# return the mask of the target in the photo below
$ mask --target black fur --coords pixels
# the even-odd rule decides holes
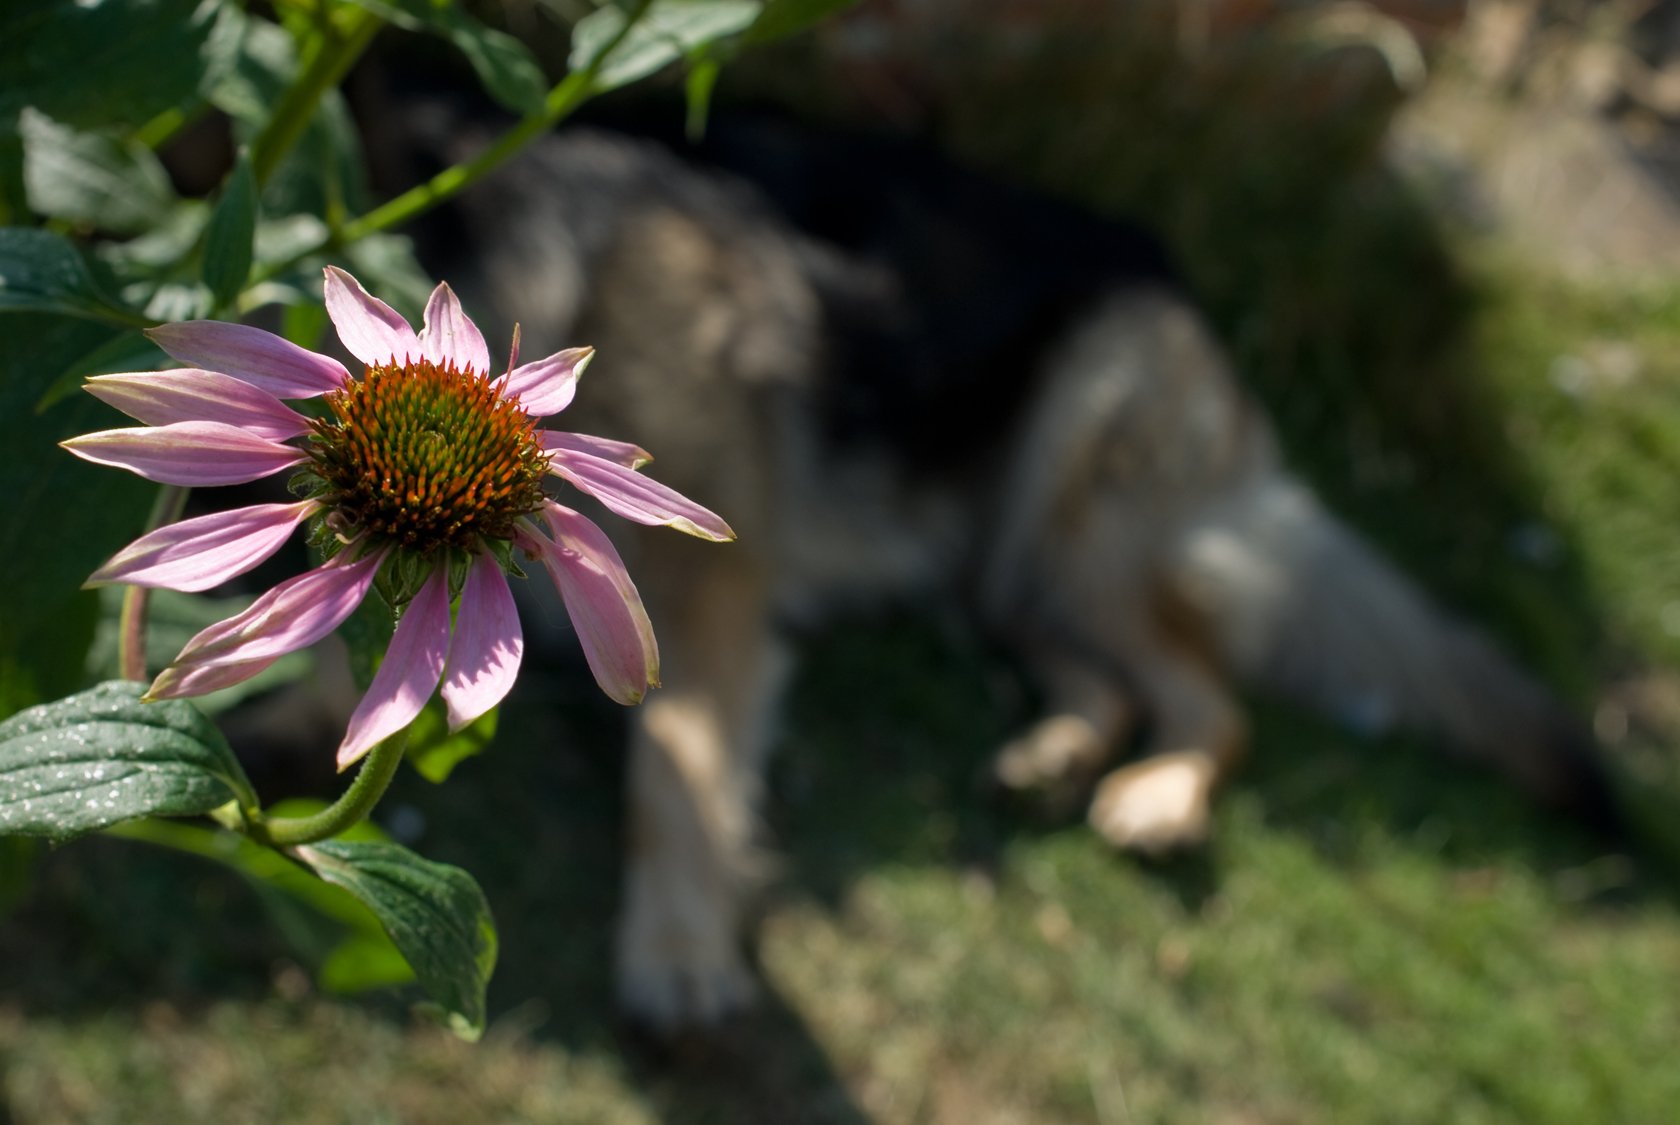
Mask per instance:
[[[907,140],[879,135],[818,130],[766,116],[740,115],[713,120],[698,144],[654,129],[653,136],[691,161],[748,181],[789,225],[842,253],[880,283],[859,287],[859,270],[814,270],[827,330],[829,435],[839,441],[885,441],[904,462],[923,472],[965,471],[994,448],[1030,394],[1037,358],[1104,293],[1137,284],[1179,286],[1163,244],[1141,228],[1105,219],[971,171]]]

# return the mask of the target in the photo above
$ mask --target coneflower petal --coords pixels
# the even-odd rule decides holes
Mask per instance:
[[[275,656],[248,662],[197,667],[172,674],[165,690],[160,691],[159,685],[164,679],[160,676],[142,699],[149,701],[164,698],[186,698],[200,696],[242,683],[256,676],[271,666],[280,658]]]
[[[191,486],[212,486],[245,483],[277,473],[306,459],[304,451],[220,422],[192,421],[153,427],[139,427],[105,430],[69,439],[59,444],[86,461],[124,468],[155,482]]]
[[[210,321],[194,321],[161,325],[147,330],[147,335],[170,356],[191,367],[223,372],[283,399],[306,399],[341,387],[350,378],[344,366],[334,359],[309,351],[271,333],[251,326]]]
[[[521,536],[521,545],[543,563],[560,592],[591,671],[603,691],[615,701],[629,706],[640,702],[649,686],[658,686],[659,662],[656,640],[643,603],[620,557],[604,533],[583,515],[550,501],[543,511],[555,540],[532,531]]]
[[[728,541],[735,537],[732,529],[716,514],[667,487],[615,462],[574,449],[554,447],[549,470],[598,500],[616,514],[643,524],[668,526],[695,536],[715,541]]]
[[[377,673],[351,718],[336,759],[340,770],[347,768],[381,741],[404,729],[419,713],[438,684],[444,667],[450,639],[450,601],[447,567],[438,566],[403,613]]]
[[[594,350],[591,346],[564,350],[539,360],[514,368],[507,374],[503,392],[508,397],[516,399],[526,413],[534,417],[541,417],[558,413],[566,408],[574,397],[578,379],[593,358]]]
[[[84,386],[90,394],[143,423],[159,426],[186,421],[212,421],[235,426],[261,437],[281,442],[309,431],[309,420],[283,404],[274,394],[248,382],[218,371],[189,368],[165,371],[108,374],[91,377]]]
[[[360,361],[371,366],[389,363],[394,359],[398,364],[420,358],[422,351],[419,340],[406,320],[388,305],[367,293],[354,277],[334,265],[325,268],[324,301],[328,313],[345,348]]]
[[[489,353],[484,337],[471,319],[466,316],[455,294],[446,283],[441,283],[433,290],[424,312],[424,325],[419,335],[422,357],[432,363],[442,365],[451,364],[460,369],[471,369],[481,377],[489,376]]]
[[[642,448],[631,443],[584,434],[555,431],[540,431],[538,437],[543,450],[551,454],[562,449],[584,453],[632,469],[638,468],[653,461],[652,455]]]
[[[504,573],[494,557],[484,553],[474,560],[461,593],[441,691],[448,709],[449,730],[457,731],[496,706],[513,686],[521,663],[524,642],[517,610]]]
[[[299,525],[322,506],[318,501],[308,500],[292,504],[262,504],[206,515],[164,526],[135,540],[94,573],[87,582],[88,587],[116,582],[190,592],[207,590],[249,570],[273,555]]]
[[[351,614],[367,594],[385,554],[378,551],[348,564],[341,557],[276,585],[241,613],[206,628],[196,635],[154,683],[148,694],[153,699],[192,694],[181,687],[184,676],[195,669],[258,663],[305,647],[325,637]]]

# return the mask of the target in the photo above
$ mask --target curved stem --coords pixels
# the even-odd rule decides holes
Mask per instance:
[[[146,614],[150,591],[146,587],[130,585],[125,589],[119,615],[119,675],[126,680],[143,682],[148,679],[145,653]],[[177,520],[183,511],[189,490],[183,486],[169,485],[159,489],[145,527],[147,533]]]
[[[573,73],[550,91],[542,111],[523,118],[483,151],[470,160],[447,168],[424,183],[414,187],[345,225],[341,234],[342,241],[348,243],[401,224],[457,194],[505,162],[537,136],[547,131],[577,108],[589,95],[594,73],[587,70]]]
[[[281,97],[268,123],[253,143],[252,152],[253,173],[259,186],[264,185],[307,126],[324,94],[337,86],[383,25],[377,16],[364,8],[348,8],[337,27],[329,18],[315,51],[302,72]]]
[[[365,818],[384,794],[405,754],[408,734],[405,730],[377,744],[369,753],[352,783],[336,802],[320,812],[307,817],[267,819],[259,817],[249,825],[248,834],[259,842],[278,848],[307,844],[340,834]]]
[[[595,92],[594,81],[601,65],[639,21],[652,0],[641,0],[629,15],[624,24],[584,68],[571,72],[548,92],[542,109],[521,119],[473,159],[452,166],[346,224],[331,237],[258,271],[257,280],[267,280],[293,267],[305,259],[334,247],[341,247],[404,223],[459,193],[508,160],[532,140],[568,117]]]

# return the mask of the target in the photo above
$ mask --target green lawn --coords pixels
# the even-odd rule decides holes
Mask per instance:
[[[425,852],[479,873],[503,927],[491,1033],[474,1048],[405,1015],[401,996],[357,1003],[315,996],[253,894],[220,871],[131,843],[96,839],[57,852],[0,937],[0,1043],[6,1102],[16,1122],[255,1121],[915,1120],[982,1121],[1663,1121],[1680,1094],[1672,1052],[1680,1032],[1680,929],[1669,885],[1648,862],[1612,854],[1574,827],[1539,815],[1494,780],[1444,767],[1405,744],[1361,745],[1294,713],[1262,709],[1255,766],[1225,797],[1210,853],[1159,867],[1111,856],[1080,826],[1038,826],[976,799],[972,772],[1020,709],[997,703],[1000,669],[969,642],[924,622],[895,621],[833,633],[816,644],[790,719],[771,812],[788,861],[764,917],[759,953],[768,1002],[717,1038],[655,1049],[616,1026],[604,978],[616,863],[618,769],[604,729],[574,725],[571,749],[543,730],[550,716],[529,699],[511,712],[512,739],[439,790],[409,777],[394,797],[426,811]]]

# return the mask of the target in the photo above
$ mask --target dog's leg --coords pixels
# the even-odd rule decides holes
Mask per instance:
[[[618,990],[624,1010],[660,1029],[716,1020],[750,1001],[754,984],[742,955],[740,925],[744,897],[752,880],[754,811],[759,762],[786,661],[769,628],[766,587],[757,572],[737,558],[707,559],[699,552],[671,552],[695,566],[683,566],[680,583],[654,580],[649,591],[680,590],[682,595],[649,600],[660,639],[664,688],[653,692],[636,716],[631,749],[629,835],[624,903],[617,943]]]
[[[1150,632],[1147,644],[1128,653],[1128,665],[1152,722],[1149,756],[1109,773],[1098,785],[1088,813],[1091,825],[1114,846],[1150,853],[1159,853],[1206,841],[1209,824],[1209,801],[1215,787],[1234,767],[1246,750],[1247,720],[1211,659],[1159,632]]]
[[[1034,673],[1046,695],[1047,714],[1001,748],[992,765],[993,778],[1003,788],[1027,798],[1049,816],[1062,816],[1087,799],[1094,783],[1132,728],[1135,716],[1132,701],[1111,670],[1050,646],[1033,646],[1028,651]]]

